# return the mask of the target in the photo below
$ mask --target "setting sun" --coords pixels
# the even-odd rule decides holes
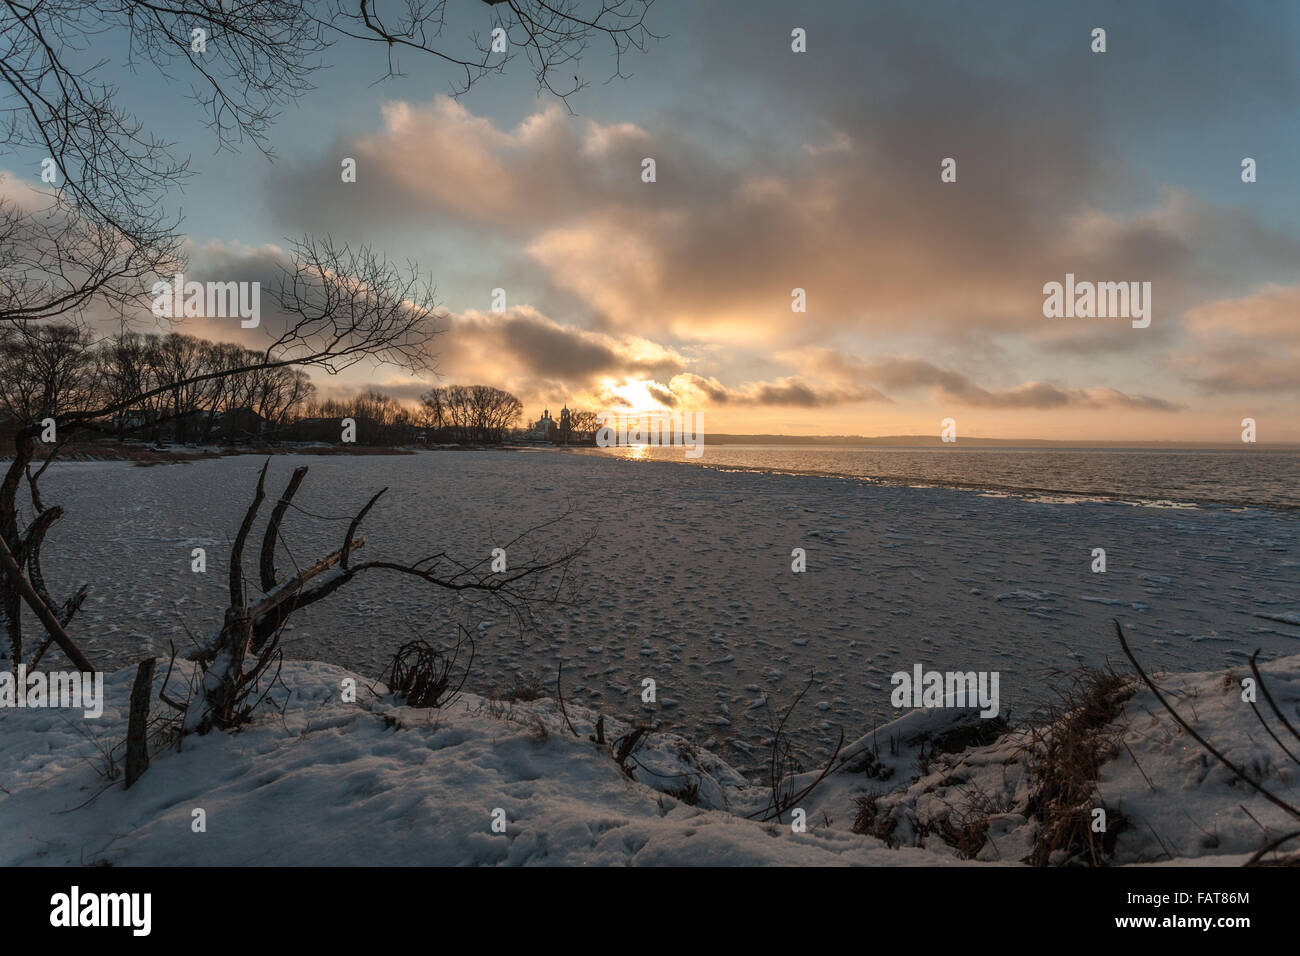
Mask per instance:
[[[669,407],[653,396],[649,387],[654,383],[649,380],[636,380],[619,384],[613,379],[607,379],[604,384],[605,393],[625,403],[625,412],[654,411]]]

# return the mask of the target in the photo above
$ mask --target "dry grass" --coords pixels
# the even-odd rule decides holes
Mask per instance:
[[[1045,725],[1029,730],[1025,748],[1031,781],[1026,813],[1038,820],[1039,828],[1033,851],[1026,862],[1039,866],[1060,863],[1103,865],[1126,821],[1117,809],[1104,807],[1095,792],[1101,766],[1117,752],[1123,728],[1112,723],[1136,687],[1132,680],[1108,668],[1056,673],[1058,698]],[[1106,831],[1097,834],[1092,828],[1092,811],[1099,806],[1106,811]]]
[[[991,817],[1011,812],[1014,808],[1014,800],[1006,791],[999,795],[988,793],[975,782],[963,791],[961,802],[952,808],[951,812],[941,820],[937,828],[938,835],[963,858],[975,859],[985,845]]]
[[[491,695],[505,701],[516,702],[530,702],[540,699],[546,695],[540,677],[536,675],[529,675],[515,674],[504,688],[498,690]]]
[[[423,640],[412,640],[402,645],[395,654],[390,664],[386,681],[392,692],[408,706],[419,708],[436,708],[444,706],[455,700],[468,674],[473,658],[473,644],[466,639],[462,628],[462,638],[450,653],[444,653]],[[460,673],[456,675],[456,665],[465,642],[470,644],[470,658]]]
[[[882,791],[872,790],[855,800],[857,811],[851,830],[856,834],[871,836],[879,839],[892,848],[898,845],[895,839],[896,820],[889,814],[881,815],[877,807],[877,801],[883,795]]]
[[[1124,703],[1137,688],[1133,680],[1111,670],[1082,669],[1052,674],[1057,700],[1042,723],[1023,732],[1025,742],[1016,753],[1028,773],[1028,794],[1017,799],[1012,785],[990,794],[975,783],[958,787],[958,795],[945,798],[943,810],[928,812],[924,818],[877,789],[859,797],[852,832],[877,838],[893,848],[909,842],[921,847],[930,836],[940,839],[964,858],[976,858],[987,844],[991,818],[1016,811],[1038,823],[1034,847],[1024,862],[1034,865],[1104,865],[1127,822],[1115,808],[1104,807],[1097,794],[1097,781],[1103,764],[1117,753],[1123,728],[1115,723]],[[922,774],[951,765],[952,756],[993,743],[1011,729],[1000,719],[957,729],[951,734],[926,740],[917,758]],[[927,793],[962,783],[962,775],[953,770],[926,788]],[[1106,831],[1093,833],[1093,810],[1100,807],[1106,811]],[[898,832],[903,821],[908,834]]]

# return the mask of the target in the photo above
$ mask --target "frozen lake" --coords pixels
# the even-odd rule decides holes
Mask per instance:
[[[639,691],[644,677],[657,681],[659,719],[752,773],[761,761],[770,713],[792,700],[812,674],[814,684],[790,725],[809,759],[832,747],[842,725],[849,740],[892,718],[889,675],[921,663],[927,669],[1000,672],[1003,715],[1025,716],[1048,699],[1044,682],[1049,670],[1121,658],[1110,621],[1117,616],[1150,669],[1199,670],[1242,663],[1257,646],[1268,655],[1300,651],[1300,518],[1286,513],[1218,508],[1169,510],[1110,503],[1036,503],[971,491],[870,484],[843,478],[741,473],[550,451],[434,451],[402,456],[274,456],[263,519],[295,465],[311,466],[295,504],[322,519],[291,510],[283,531],[297,561],[309,562],[339,547],[348,517],[382,486],[391,487],[364,523],[365,559],[410,559],[440,550],[476,562],[521,531],[573,508],[573,515],[546,533],[556,549],[596,529],[599,536],[575,567],[584,605],[537,608],[542,626],[520,638],[505,611],[474,610],[419,581],[373,571],[295,618],[283,641],[287,656],[322,659],[379,677],[395,647],[416,635],[445,640],[458,617],[470,623],[478,641],[470,689],[504,688],[514,675],[538,676],[551,694],[558,662],[564,662],[564,694],[615,715],[645,719]],[[46,542],[46,575],[59,599],[84,580],[93,587],[73,630],[98,668],[115,668],[205,633],[222,619],[228,545],[248,504],[263,458],[245,456],[145,468],[122,462],[57,464],[43,480],[44,497],[67,511]],[[207,574],[189,569],[193,547],[207,548]],[[807,551],[807,573],[791,573],[791,549]],[[1107,573],[1092,573],[1092,548],[1106,549]]]

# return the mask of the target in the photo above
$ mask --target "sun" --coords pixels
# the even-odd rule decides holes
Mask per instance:
[[[649,391],[649,386],[653,384],[653,380],[636,380],[619,384],[610,378],[605,384],[606,390],[624,400],[627,404],[626,412],[655,411],[667,407]]]

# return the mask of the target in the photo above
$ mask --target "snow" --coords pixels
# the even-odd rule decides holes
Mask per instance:
[[[446,710],[415,710],[360,692],[361,704],[341,703],[341,681],[358,676],[334,665],[292,661],[281,675],[294,692],[283,716],[269,711],[242,733],[185,737],[183,749],[163,752],[130,792],[98,775],[104,762],[86,729],[104,746],[123,738],[132,671],[124,668],[108,680],[105,718],[79,728],[54,711],[8,712],[0,720],[0,797],[0,864],[113,863],[117,865],[352,864],[737,864],[874,862],[900,864],[915,854],[896,855],[852,834],[792,833],[707,807],[745,806],[753,789],[725,763],[671,735],[660,735],[638,756],[639,772],[661,789],[628,780],[606,748],[588,741],[595,715],[578,707],[569,712],[582,737],[573,738],[551,700],[498,708],[470,694]],[[681,787],[686,772],[698,788],[698,807],[660,791]],[[506,833],[492,833],[492,810],[506,810]],[[194,809],[206,813],[206,833],[191,832]],[[614,739],[626,728],[607,720],[606,733]]]
[[[719,757],[672,733],[651,733],[628,761],[633,780],[617,765],[612,744],[593,743],[597,712],[569,704],[575,738],[553,699],[508,704],[469,694],[439,710],[405,708],[381,686],[336,665],[296,660],[283,666],[283,685],[240,732],[185,737],[182,746],[156,749],[151,767],[130,791],[104,777],[105,752],[124,741],[133,667],[109,675],[103,718],[86,721],[57,710],[9,710],[0,717],[0,866],[111,863],[115,865],[529,865],[1000,865],[1019,862],[1031,849],[1037,824],[1025,815],[1024,736],[1013,732],[986,746],[918,760],[943,733],[979,722],[973,711],[954,708],[913,711],[844,746],[836,770],[798,804],[806,812],[807,832],[745,818],[765,808],[769,795]],[[1286,815],[1214,763],[1143,688],[1126,702],[1117,720],[1125,746],[1101,768],[1099,795],[1129,819],[1115,846],[1117,863],[1236,864],[1289,826]],[[1239,690],[1245,668],[1160,676],[1159,683],[1195,728],[1273,792],[1294,805],[1300,797],[1296,769],[1264,735]],[[992,817],[976,863],[924,830],[977,790],[1007,801]],[[897,821],[895,847],[851,832],[858,797],[880,792],[882,805]],[[1261,667],[1273,697],[1294,724],[1300,711],[1300,655]],[[798,792],[821,773],[813,770],[782,783],[782,792]],[[606,717],[605,739],[615,743],[630,726]],[[183,686],[192,666],[179,661],[169,691]],[[357,681],[358,703],[345,703],[341,690],[349,677]],[[506,832],[492,832],[493,812],[505,811]],[[191,828],[196,808],[206,815],[204,833]]]

